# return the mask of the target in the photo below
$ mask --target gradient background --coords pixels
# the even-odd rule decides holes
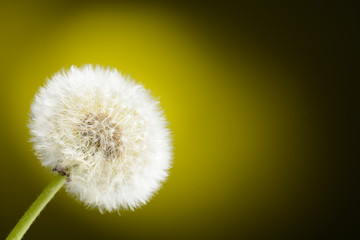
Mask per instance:
[[[32,150],[27,125],[29,109],[34,95],[46,78],[62,68],[89,63],[113,66],[142,83],[160,98],[174,135],[175,157],[170,176],[157,195],[145,206],[137,210],[103,215],[93,209],[87,209],[61,189],[27,233],[25,239],[236,239],[330,239],[352,239],[359,234],[358,188],[348,139],[349,127],[350,98],[356,89],[350,85],[356,80],[353,70],[356,65],[354,47],[358,42],[358,10],[344,1],[323,4],[274,2],[246,4],[224,1],[133,2],[83,1],[25,1],[18,3],[2,1],[0,5],[0,105],[1,114],[0,123],[0,190],[0,239],[5,238],[22,214],[53,176],[51,172],[40,165]]]

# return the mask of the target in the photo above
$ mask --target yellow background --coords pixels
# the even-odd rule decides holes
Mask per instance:
[[[238,6],[227,3],[170,4],[70,2],[3,3],[1,8],[0,71],[1,90],[0,207],[1,225],[0,238],[4,238],[37,195],[53,176],[51,171],[42,167],[32,151],[27,125],[29,109],[34,95],[45,79],[61,69],[90,63],[114,67],[142,83],[159,98],[169,121],[174,140],[174,159],[169,178],[157,195],[145,206],[133,212],[129,211],[101,215],[98,210],[87,209],[63,190],[59,192],[32,226],[25,239],[232,239],[237,236],[244,239],[279,238],[305,234],[323,226],[326,213],[334,201],[333,183],[338,176],[334,161],[338,145],[332,141],[336,133],[327,112],[337,111],[328,90],[321,91],[324,74],[332,76],[325,70],[336,64],[328,60],[329,65],[313,66],[317,61],[337,57],[326,51],[332,48],[329,42],[322,44],[328,37],[311,28],[312,24],[300,23],[292,15],[291,8],[271,8],[269,15],[271,21],[254,7],[237,13]],[[306,22],[308,17],[297,12]]]

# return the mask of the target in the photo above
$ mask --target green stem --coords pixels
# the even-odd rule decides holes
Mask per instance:
[[[37,198],[25,213],[13,229],[9,235],[6,240],[17,240],[21,239],[28,229],[33,222],[47,204],[64,184],[67,178],[59,174],[47,185],[43,191]]]

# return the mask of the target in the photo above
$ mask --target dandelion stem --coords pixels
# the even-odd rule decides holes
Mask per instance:
[[[33,222],[47,204],[64,184],[66,181],[66,177],[60,174],[54,178],[45,188],[42,192],[32,204],[19,221],[13,229],[9,235],[6,240],[16,240],[21,239],[28,229]]]

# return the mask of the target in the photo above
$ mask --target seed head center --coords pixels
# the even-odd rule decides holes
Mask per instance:
[[[107,115],[103,113],[87,113],[80,123],[79,128],[80,135],[82,139],[83,146],[85,151],[89,151],[93,155],[100,151],[107,160],[113,160],[119,157],[121,153],[120,148],[122,144],[121,141],[121,130],[113,120]]]

